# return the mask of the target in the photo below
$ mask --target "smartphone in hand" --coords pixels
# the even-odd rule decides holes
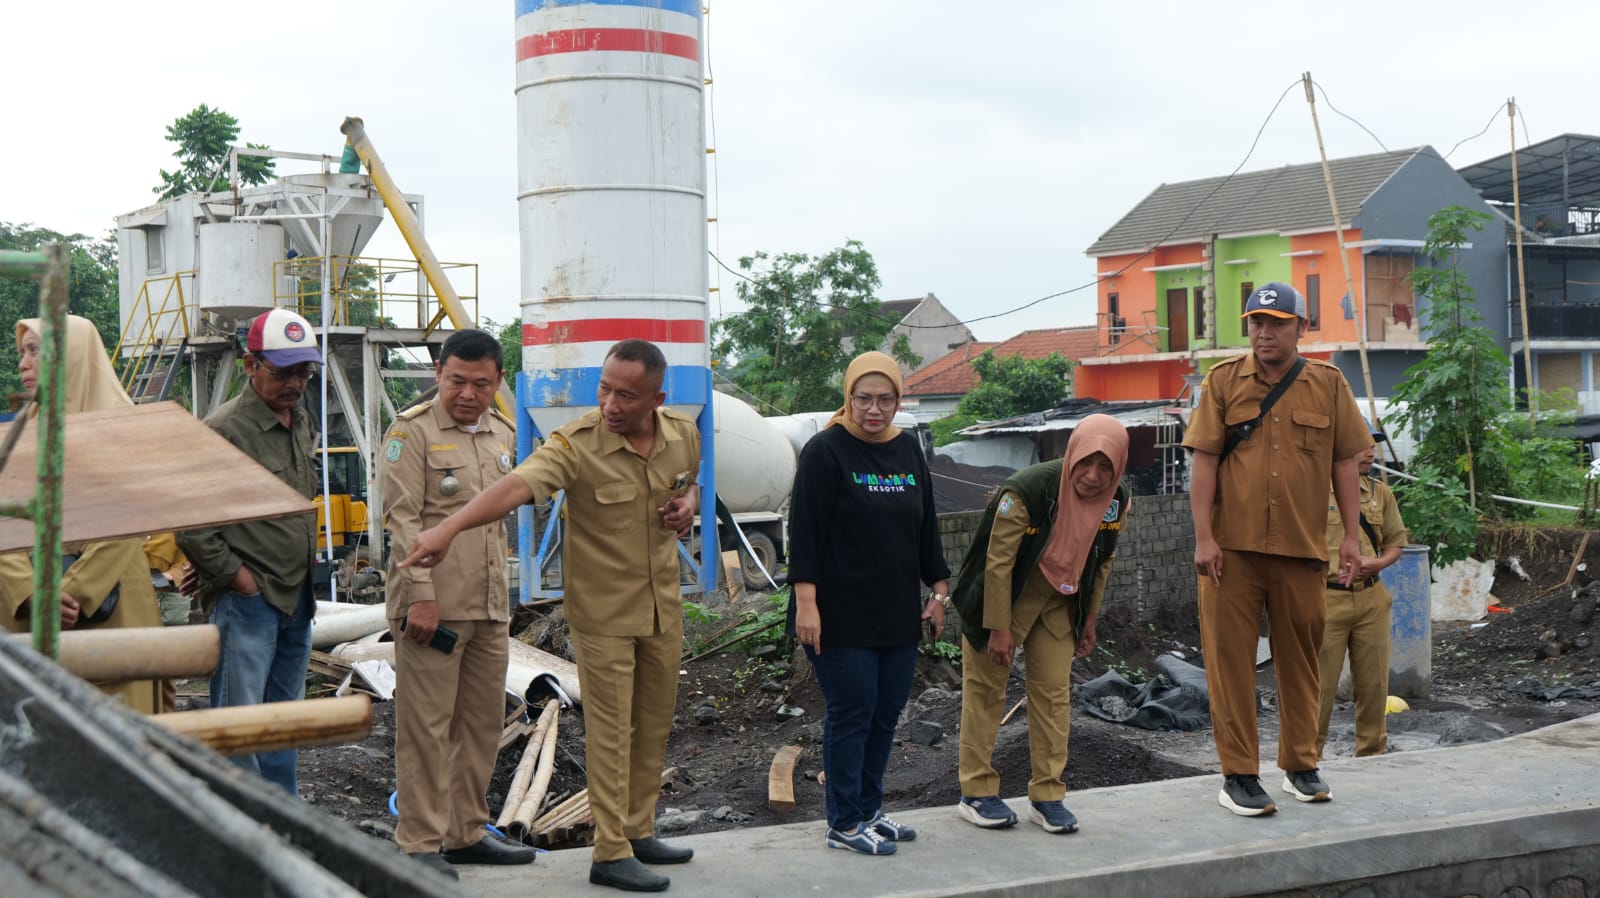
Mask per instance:
[[[428,645],[432,648],[447,654],[452,653],[458,639],[458,633],[440,624],[436,629]],[[407,626],[408,617],[402,617],[402,634]]]

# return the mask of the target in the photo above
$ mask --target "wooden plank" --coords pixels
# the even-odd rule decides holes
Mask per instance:
[[[1585,531],[1568,572],[1561,585],[1566,587],[1571,585],[1575,577],[1578,567],[1583,561],[1591,537],[1594,531]]]
[[[313,512],[310,502],[175,403],[166,402],[66,416],[64,542],[75,543],[137,536]],[[31,421],[4,471],[0,471],[0,503],[31,502],[36,488],[37,421]],[[24,519],[0,518],[0,553],[32,549],[34,524]],[[0,436],[20,422],[0,424]]]
[[[769,809],[780,812],[792,811],[796,806],[793,783],[794,767],[801,753],[801,747],[796,745],[783,746],[775,753],[769,772]]]

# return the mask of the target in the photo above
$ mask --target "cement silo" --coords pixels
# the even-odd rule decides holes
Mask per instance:
[[[702,499],[709,512],[713,485],[706,256],[705,160],[700,0],[516,0],[515,40],[523,369],[517,383],[519,458],[529,454],[533,440],[593,408],[606,349],[622,338],[645,338],[661,346],[669,364],[665,385],[668,404],[699,419],[703,438]],[[521,533],[523,598],[540,589],[534,535],[525,519]]]

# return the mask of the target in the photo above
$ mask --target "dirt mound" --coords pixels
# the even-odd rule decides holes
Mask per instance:
[[[1001,466],[987,467],[964,465],[945,455],[935,455],[929,466],[933,477],[936,511],[941,514],[983,509],[994,489],[1014,473],[1014,469]]]

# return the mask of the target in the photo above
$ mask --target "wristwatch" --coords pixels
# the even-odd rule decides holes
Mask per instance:
[[[935,592],[930,594],[929,599],[937,602],[946,609],[949,609],[951,605],[951,600],[949,595]]]

